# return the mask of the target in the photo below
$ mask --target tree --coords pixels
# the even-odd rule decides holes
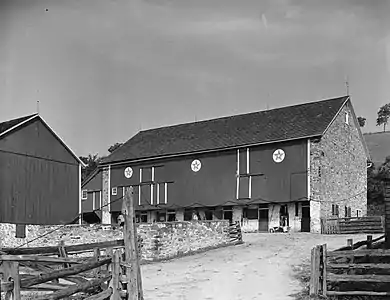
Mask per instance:
[[[367,194],[368,204],[377,203],[383,203],[384,199],[384,185],[383,181],[386,176],[390,171],[390,156],[387,156],[384,163],[383,163],[377,168],[374,164],[369,168],[367,170]]]
[[[116,143],[108,148],[108,150],[111,154],[112,153],[121,146],[124,144],[122,143],[116,142],[118,143]]]
[[[92,173],[97,167],[101,159],[98,155],[98,154],[90,154],[86,157],[79,157],[86,165],[87,166],[83,169],[82,170],[82,181]]]
[[[388,122],[390,115],[390,103],[382,106],[377,113],[377,124],[375,125],[379,126],[383,125],[384,127],[384,131],[386,130],[386,126],[388,123]]]
[[[359,117],[357,118],[359,123],[360,127],[364,127],[366,122],[366,118],[362,117]]]

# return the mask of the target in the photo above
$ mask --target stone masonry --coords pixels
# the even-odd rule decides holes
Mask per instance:
[[[364,144],[359,133],[360,129],[356,123],[349,103],[346,104],[336,118],[320,141],[311,141],[310,150],[310,177],[311,201],[310,206],[311,220],[311,232],[321,232],[320,218],[332,218],[332,205],[338,205],[339,209],[339,216],[344,218],[346,206],[351,208],[351,217],[357,216],[357,210],[361,210],[363,217],[367,212],[367,198],[366,194],[367,186],[367,159]],[[347,112],[349,117],[349,124],[346,124],[346,116]]]
[[[111,190],[110,183],[110,174],[111,172],[110,167],[106,167],[103,169],[102,178],[102,185],[103,189],[102,198],[102,224],[111,224],[111,216],[108,203],[110,203],[110,194],[111,196],[110,188]]]
[[[229,225],[229,221],[183,221],[181,222],[165,222],[138,224],[137,229],[138,234],[142,239],[141,261],[153,261],[167,259],[188,254],[207,249],[230,245]],[[51,226],[27,225],[26,230],[26,239],[15,238],[16,228],[15,224],[0,224],[0,247],[15,247],[25,245],[22,247],[57,246],[62,239],[66,245],[100,242],[121,239],[123,239],[122,228],[109,225],[93,224],[95,225],[73,225],[63,226],[55,225]],[[37,237],[50,232],[51,233],[41,239],[33,240]],[[33,242],[27,244],[28,240]]]

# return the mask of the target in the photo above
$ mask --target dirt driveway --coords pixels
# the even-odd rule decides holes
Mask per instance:
[[[347,238],[353,238],[355,242],[366,239],[366,235],[348,235],[330,236],[305,233],[282,234],[255,233],[244,235],[245,244],[214,250],[204,253],[164,262],[142,266],[142,271],[145,300],[167,299],[172,300],[212,300],[271,299],[298,299],[293,295],[302,291],[303,287],[300,281],[293,276],[297,266],[309,262],[311,248],[318,244],[327,243],[330,250],[346,245]]]

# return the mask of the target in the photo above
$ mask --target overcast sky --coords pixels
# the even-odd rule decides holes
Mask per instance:
[[[360,1],[278,0],[67,0],[0,0],[0,121],[36,112],[36,101],[40,99],[40,113],[78,155],[93,153],[106,154],[108,146],[118,141],[125,141],[141,129],[149,128],[260,110],[331,97],[346,95],[346,77],[350,81],[350,92],[357,115],[365,115],[368,123],[364,131],[377,131],[381,129],[375,126],[376,112],[380,106],[390,101],[390,1],[380,0]]]

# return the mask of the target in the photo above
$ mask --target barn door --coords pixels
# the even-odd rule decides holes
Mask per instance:
[[[258,231],[261,232],[268,232],[269,222],[269,212],[268,208],[259,208],[259,222]]]
[[[302,205],[302,209],[301,228],[301,232],[310,232],[310,203],[308,202],[303,202]]]

